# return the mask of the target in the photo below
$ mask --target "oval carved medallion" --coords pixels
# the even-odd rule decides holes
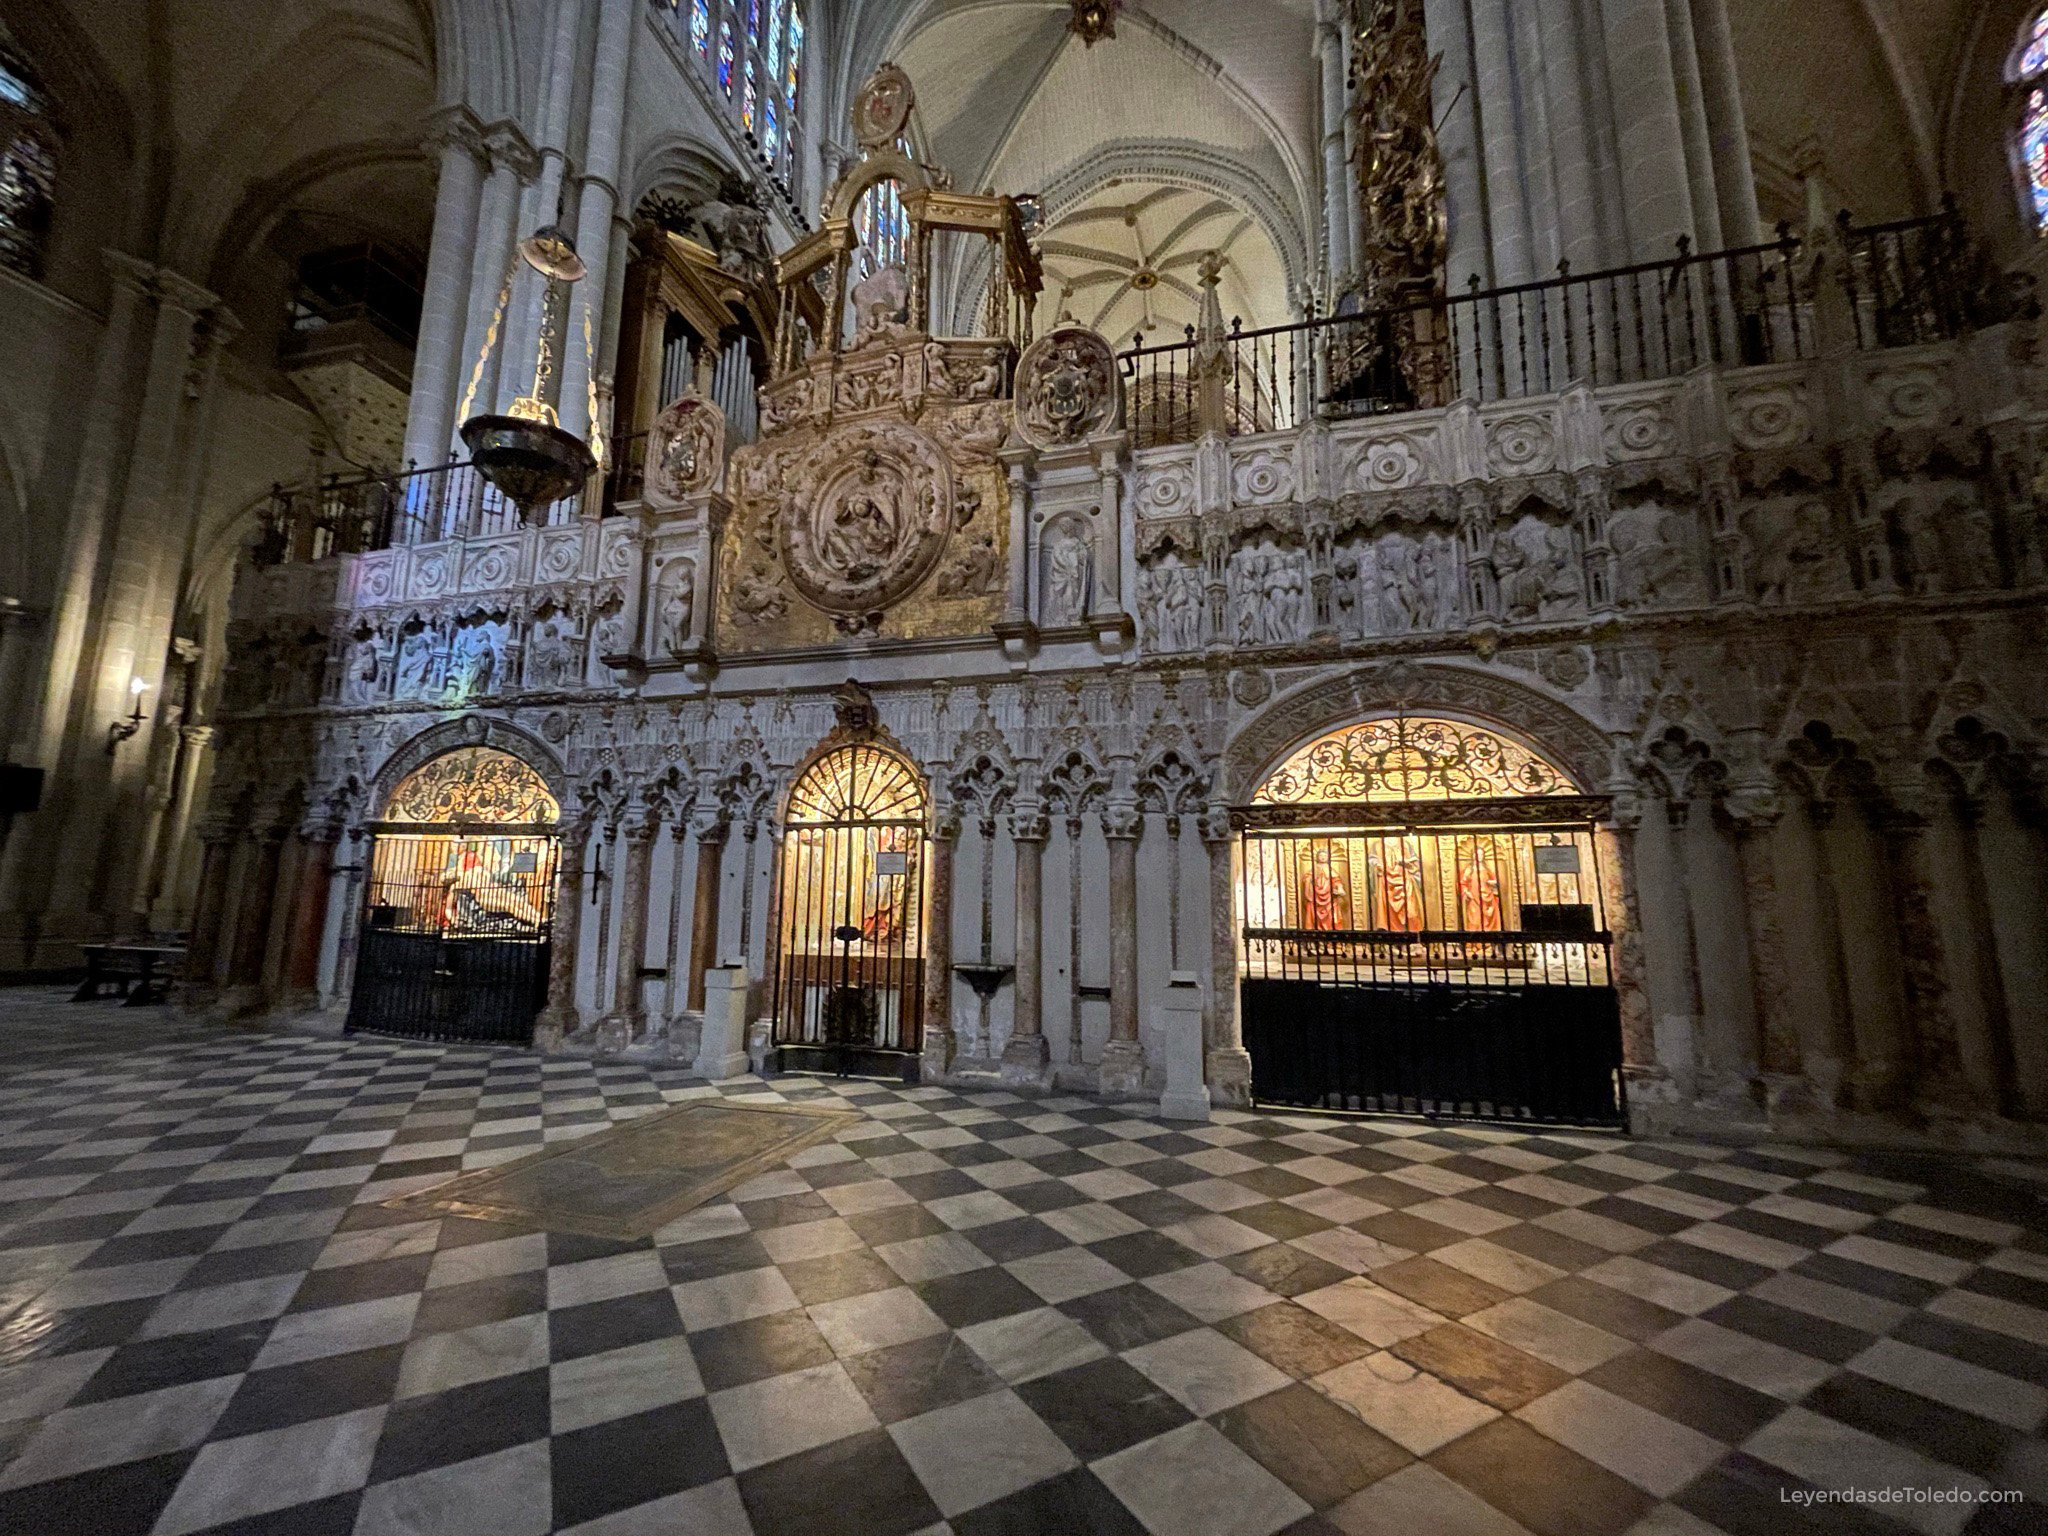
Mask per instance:
[[[805,599],[838,619],[870,620],[918,587],[937,564],[953,526],[955,501],[950,474],[941,449],[921,431],[902,423],[866,423],[836,431],[806,456],[796,474],[780,520],[780,550],[794,586]]]

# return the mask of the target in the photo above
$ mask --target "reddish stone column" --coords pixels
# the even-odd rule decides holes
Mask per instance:
[[[286,981],[289,1002],[308,1005],[317,1000],[320,957],[327,919],[332,876],[335,835],[330,829],[321,829],[303,836],[296,897],[292,911],[292,926],[286,958]]]
[[[692,909],[690,967],[685,1008],[701,1014],[705,1004],[705,973],[717,964],[716,948],[719,928],[723,851],[729,827],[723,820],[707,820],[697,827],[697,858]]]

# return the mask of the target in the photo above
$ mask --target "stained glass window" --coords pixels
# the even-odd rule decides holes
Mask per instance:
[[[0,28],[0,264],[34,278],[40,275],[54,197],[58,143],[48,100],[26,60],[18,51],[4,28]]]
[[[2048,70],[2048,8],[2034,17],[2024,34],[2016,65],[2011,74],[2012,79],[2023,81]]]
[[[760,30],[760,0],[747,0],[747,31],[749,50],[758,49],[761,41]]]
[[[1298,750],[1268,777],[1253,799],[1258,804],[1338,803],[1499,798],[1574,794],[1574,785],[1558,768],[1516,743],[1481,728],[1445,719],[1394,717],[1371,721],[1334,731]]]
[[[699,58],[709,58],[710,18],[709,0],[691,0],[691,18],[690,25],[691,41]]]
[[[792,3],[789,14],[789,31],[787,65],[787,97],[792,115],[797,111],[801,100],[801,67],[805,30],[800,6]]]
[[[781,81],[781,45],[783,30],[779,8],[771,20],[766,46],[766,58],[765,79],[772,83]]]
[[[741,111],[742,127],[749,132],[754,131],[757,105],[757,58],[750,52],[746,62]]]
[[[772,97],[765,103],[763,115],[762,147],[765,155],[772,164],[780,159],[778,115],[775,103]]]
[[[873,268],[905,265],[907,225],[902,202],[900,185],[894,178],[885,178],[867,189],[856,206],[854,221],[856,234],[862,246],[870,255]]]
[[[718,83],[729,98],[733,92],[733,74],[735,58],[735,41],[731,19],[727,18],[721,25],[718,65]]]
[[[2038,87],[2029,93],[2019,138],[2019,153],[2030,201],[2030,209],[2036,229],[2048,230],[2048,93]]]

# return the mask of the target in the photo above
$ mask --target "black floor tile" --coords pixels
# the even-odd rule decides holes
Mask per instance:
[[[1016,1389],[1019,1397],[1084,1461],[1096,1460],[1185,1423],[1191,1417],[1178,1402],[1124,1361],[1115,1358],[1095,1361],[1022,1384]]]
[[[246,1377],[211,1432],[213,1438],[223,1439],[331,1417],[389,1402],[397,1384],[404,1346],[391,1345],[252,1372]]]
[[[681,1334],[684,1328],[672,1293],[665,1288],[552,1311],[548,1320],[551,1360],[559,1362]]]
[[[737,1485],[757,1533],[798,1533],[802,1536],[899,1536],[939,1522],[940,1513],[886,1431],[877,1430],[854,1436],[741,1473]]]
[[[550,1425],[549,1375],[544,1369],[504,1377],[396,1403],[387,1416],[368,1481],[382,1482],[466,1460],[548,1436]]]
[[[859,1355],[845,1361],[845,1368],[881,1423],[890,1424],[1003,1388],[1004,1382],[950,1332]]]
[[[727,1475],[729,1469],[719,1434],[706,1402],[699,1398],[554,1436],[551,1451],[552,1494],[556,1526],[564,1528],[695,1487]]]

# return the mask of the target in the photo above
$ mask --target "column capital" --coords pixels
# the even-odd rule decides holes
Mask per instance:
[[[1199,813],[1199,832],[1204,842],[1212,844],[1226,844],[1234,838],[1235,830],[1232,826],[1228,807],[1220,804],[1210,804]]]
[[[537,178],[540,168],[540,155],[518,125],[510,120],[489,125],[483,132],[483,144],[488,153],[492,170],[507,169],[513,171],[522,183],[530,183]]]
[[[450,150],[465,153],[481,167],[488,168],[491,158],[491,148],[487,142],[485,126],[466,105],[456,104],[438,110],[429,116],[427,129],[421,140],[421,147],[430,154],[445,156]]]
[[[1136,842],[1142,837],[1145,819],[1136,800],[1113,801],[1103,807],[1101,818],[1105,837],[1110,840]]]
[[[1050,836],[1050,821],[1043,806],[1035,803],[1016,803],[1010,813],[1011,834],[1013,841],[1020,843],[1044,843]]]

